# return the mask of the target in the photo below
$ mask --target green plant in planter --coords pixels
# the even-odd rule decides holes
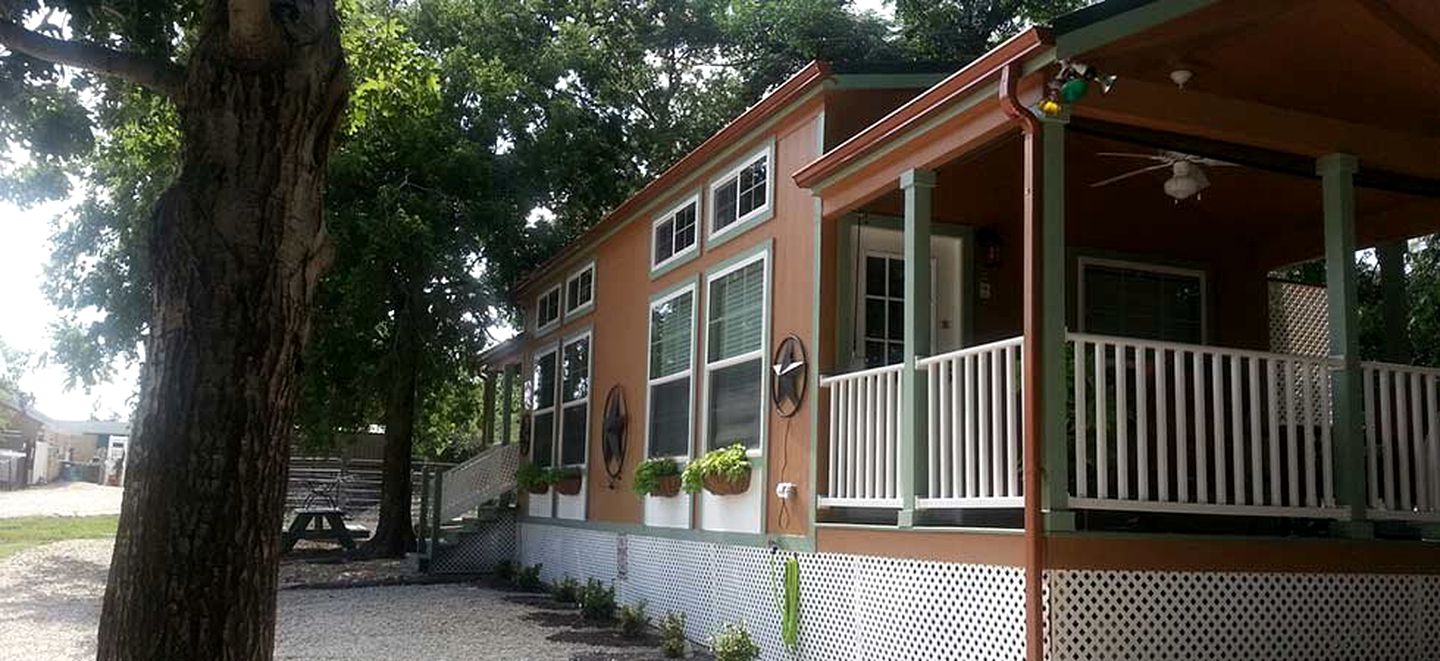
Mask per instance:
[[[623,637],[630,639],[642,638],[650,622],[650,617],[646,614],[647,602],[642,599],[634,605],[622,605],[619,609],[620,630]]]
[[[525,463],[520,465],[516,471],[515,476],[517,487],[528,492],[538,494],[545,493],[553,482],[553,471],[536,465],[532,463]]]
[[[712,654],[716,661],[753,661],[759,657],[761,652],[759,647],[752,639],[744,623],[738,624],[729,623],[724,625],[719,632],[711,636],[710,642]]]
[[[580,590],[579,601],[583,618],[592,621],[608,621],[614,618],[616,607],[614,586],[608,587],[598,580],[593,578],[588,580],[585,586]]]
[[[703,487],[718,495],[729,495],[743,492],[747,489],[752,468],[744,445],[737,443],[727,447],[710,451],[686,466],[682,475],[682,488],[688,493],[698,493]]]
[[[551,469],[551,479],[550,484],[554,486],[557,492],[566,495],[574,495],[578,493],[581,487],[583,476],[583,470],[578,467],[563,467]]]
[[[681,466],[673,459],[668,458],[653,458],[643,461],[636,467],[632,489],[639,495],[649,495],[667,497],[675,495],[680,485]]]
[[[684,613],[677,613],[672,611],[667,613],[658,626],[661,640],[660,646],[665,657],[670,658],[679,658],[684,656],[686,647],[685,627],[686,617]]]
[[[567,576],[555,582],[552,588],[552,594],[555,600],[564,603],[579,603],[580,583],[574,578]]]

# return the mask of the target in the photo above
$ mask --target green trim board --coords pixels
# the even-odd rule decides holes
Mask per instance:
[[[1040,136],[1034,136],[1041,140],[1041,198],[1039,202],[1041,243],[1040,285],[1043,312],[1038,345],[1042,353],[1040,376],[1042,380],[1040,403],[1041,427],[1044,440],[1042,447],[1042,479],[1044,488],[1040,498],[1046,517],[1045,528],[1062,529],[1073,527],[1072,519],[1068,516],[1070,445],[1067,435],[1066,330],[1065,316],[1067,260],[1049,259],[1053,255],[1065,255],[1066,122],[1062,120],[1041,120]]]
[[[917,486],[925,472],[927,425],[926,375],[916,363],[931,346],[931,251],[932,193],[937,179],[933,171],[911,169],[900,175],[900,186],[904,195],[905,214],[903,238],[905,263],[904,298],[904,369],[901,376],[901,400],[900,441],[896,461],[899,471],[897,483],[902,506],[896,520],[900,527],[910,527],[914,523]]]
[[[1215,0],[1111,0],[1056,20],[1055,50],[1059,58],[1066,59],[1085,53],[1175,19],[1214,3]]]
[[[815,547],[812,539],[804,536],[726,532],[695,529],[652,527],[639,524],[543,518],[521,515],[516,518],[520,524],[544,525],[605,532],[628,535],[643,536],[739,546],[768,547],[804,552],[813,552]]]
[[[810,391],[809,493],[805,495],[808,502],[806,526],[807,535],[813,539],[818,513],[818,455],[820,444],[819,411],[822,403],[820,383],[820,365],[819,350],[824,339],[822,333],[822,301],[823,291],[822,282],[824,247],[823,237],[824,223],[822,197],[813,196],[812,243],[812,328],[807,368],[809,372],[808,381]],[[823,141],[823,126],[820,132]]]

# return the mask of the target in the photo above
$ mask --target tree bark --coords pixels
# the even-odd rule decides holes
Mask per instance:
[[[273,653],[278,557],[299,359],[309,331],[311,304],[318,277],[329,260],[322,212],[327,161],[347,93],[345,70],[333,2],[274,2],[275,30],[286,43],[263,58],[231,47],[223,2],[206,2],[207,16],[176,97],[183,139],[182,170],[152,214],[148,250],[153,289],[152,312],[129,476],[99,630],[98,659],[270,659]]]
[[[367,554],[377,557],[400,557],[415,547],[415,537],[412,519],[412,460],[415,422],[417,411],[417,390],[420,350],[418,323],[419,292],[407,287],[407,292],[398,295],[394,313],[396,324],[390,364],[390,387],[384,412],[385,438],[380,511],[376,532],[365,546]]]

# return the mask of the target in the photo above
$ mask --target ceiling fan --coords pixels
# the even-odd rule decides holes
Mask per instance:
[[[1237,167],[1236,164],[1174,151],[1161,150],[1156,154],[1119,152],[1098,152],[1099,156],[1139,159],[1155,162],[1155,164],[1144,167],[1091,184],[1092,187],[1100,187],[1149,172],[1168,168],[1172,169],[1172,175],[1164,182],[1163,189],[1166,194],[1178,201],[1195,196],[1209,186],[1210,182],[1203,167]]]

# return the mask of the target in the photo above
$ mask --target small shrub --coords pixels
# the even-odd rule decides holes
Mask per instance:
[[[761,650],[753,641],[744,624],[724,624],[720,631],[711,636],[710,642],[712,654],[716,661],[753,661],[759,657]]]
[[[509,560],[503,560],[495,566],[494,573],[497,578],[503,581],[510,582],[514,580],[516,569],[514,563]]]
[[[619,608],[620,632],[626,638],[633,639],[642,638],[651,620],[646,613],[647,603],[643,599],[634,605],[624,605]]]
[[[710,451],[688,464],[682,472],[682,489],[689,494],[699,493],[704,485],[704,479],[711,475],[722,477],[728,480],[737,481],[746,477],[751,472],[751,464],[744,445],[737,443],[727,447]]]
[[[681,467],[674,459],[667,457],[651,458],[640,463],[635,470],[632,488],[634,492],[642,496],[656,494],[661,478],[681,475]]]
[[[554,483],[553,471],[528,462],[520,465],[516,471],[515,476],[517,488],[534,493]]]
[[[542,564],[537,564],[519,569],[516,573],[515,585],[519,588],[528,591],[536,592],[541,591],[544,586],[540,578]]]
[[[552,593],[555,600],[564,603],[578,603],[580,598],[580,583],[574,578],[566,576],[560,580],[555,582],[552,587]]]
[[[687,642],[685,635],[686,618],[684,613],[668,612],[659,624],[660,646],[665,658],[679,658],[684,656]]]
[[[583,618],[592,621],[607,621],[614,618],[616,609],[615,592],[614,587],[608,587],[598,580],[593,578],[588,580],[585,586],[580,592],[579,601]]]

